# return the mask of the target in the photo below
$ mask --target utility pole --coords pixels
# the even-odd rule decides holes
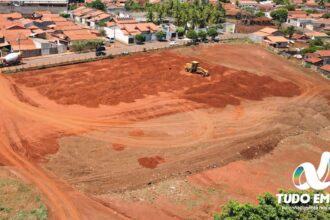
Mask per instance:
[[[18,33],[17,36],[18,36],[16,40],[19,46],[19,53],[21,49],[20,46],[21,39],[20,38],[21,33]]]

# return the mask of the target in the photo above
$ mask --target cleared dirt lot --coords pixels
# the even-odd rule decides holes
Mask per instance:
[[[318,160],[321,145],[329,144],[327,134],[330,123],[330,109],[329,105],[330,85],[328,81],[256,46],[250,45],[217,45],[205,47],[197,47],[134,55],[96,62],[21,73],[0,77],[0,91],[4,98],[0,100],[2,143],[3,149],[0,153],[1,164],[18,167],[22,176],[35,184],[43,194],[54,218],[140,219],[209,218],[219,205],[231,199],[253,201],[258,192],[273,191],[281,187],[291,187],[291,178],[286,178],[300,160]],[[205,78],[183,72],[183,64],[193,60],[200,61],[202,66],[210,70],[211,77]],[[308,148],[300,149],[299,157],[290,157],[308,137],[312,139]],[[271,183],[258,178],[260,173],[267,173],[264,178],[284,175]],[[280,161],[279,167],[268,165],[269,161]],[[239,179],[243,174],[256,179]],[[292,149],[286,142],[297,144]],[[236,184],[245,180],[246,184]]]

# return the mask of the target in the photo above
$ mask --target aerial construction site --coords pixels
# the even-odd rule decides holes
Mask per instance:
[[[0,75],[0,158],[1,170],[7,170],[5,175],[12,175],[34,188],[47,207],[49,219],[210,219],[230,200],[255,203],[258,195],[265,192],[276,193],[280,188],[293,189],[292,172],[301,162],[308,161],[318,164],[321,153],[330,148],[330,82],[319,74],[297,65],[254,44],[213,44],[215,45],[178,48],[149,52],[144,52],[97,61]]]

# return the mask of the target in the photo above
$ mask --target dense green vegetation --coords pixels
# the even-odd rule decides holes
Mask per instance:
[[[289,37],[287,38],[291,39],[293,35],[296,31],[296,28],[294,26],[290,26],[285,29],[283,31],[286,37]]]
[[[166,36],[166,33],[162,30],[160,30],[156,32],[156,36],[159,41],[165,40]]]
[[[145,41],[145,37],[141,34],[137,34],[136,36],[135,34],[135,39],[136,43],[140,44],[144,42]]]
[[[330,204],[327,203],[313,204],[313,200],[305,204],[301,203],[300,202],[294,205],[283,204],[279,204],[276,197],[269,193],[266,193],[258,197],[258,205],[248,204],[240,204],[234,201],[229,202],[223,209],[221,213],[216,213],[213,220],[279,220],[283,219],[288,220],[323,220],[330,219]],[[313,198],[314,194],[319,193],[326,194],[323,192],[316,192],[294,191],[288,190],[290,191],[280,191],[280,193],[287,193],[302,194],[307,193]],[[292,206],[303,207],[311,207],[309,206],[317,207],[317,209],[312,208],[310,209],[293,209]]]
[[[60,16],[64,18],[69,18],[70,16],[70,14],[66,13],[62,12],[64,13],[60,13]]]
[[[178,0],[166,0],[161,4],[146,4],[144,7],[140,6],[139,7],[131,0],[126,3],[126,8],[130,10],[145,10],[148,21],[153,22],[159,24],[163,23],[164,19],[168,17],[174,18],[174,24],[178,26],[184,27],[186,30],[190,28],[200,27],[202,28],[210,25],[215,24],[221,23],[225,21],[225,11],[220,3],[214,6],[210,4],[204,0],[195,0],[191,3],[184,2],[184,4]]]
[[[273,20],[277,23],[279,27],[287,20],[288,14],[288,10],[284,8],[281,8],[273,10],[270,14]]]
[[[104,44],[104,41],[100,39],[101,40],[97,39],[98,40],[87,40],[73,41],[72,45],[70,46],[70,50],[80,52],[86,50],[88,50],[95,49],[95,48]]]
[[[86,3],[86,5],[85,3],[86,7],[97,9],[99,10],[106,11],[106,9],[107,9],[105,4],[100,0],[96,0],[90,3]]]

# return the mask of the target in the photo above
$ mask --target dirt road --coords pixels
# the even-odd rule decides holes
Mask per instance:
[[[329,82],[314,73],[310,73],[258,47],[250,45],[218,45],[211,47],[200,47],[141,54],[84,64],[39,70],[0,77],[0,123],[1,139],[0,162],[26,181],[33,183],[42,193],[53,219],[182,219],[198,219],[210,217],[215,207],[204,208],[208,203],[192,196],[194,190],[190,184],[202,185],[206,182],[216,183],[219,190],[230,194],[220,200],[213,200],[220,204],[237,195],[232,190],[221,187],[224,183],[216,176],[234,172],[226,179],[235,181],[235,167],[228,164],[252,161],[256,158],[272,157],[270,153],[276,150],[282,141],[306,132],[318,132],[330,125],[329,105],[326,99],[330,94]],[[184,201],[199,201],[200,205],[190,208],[183,204],[172,203],[169,197],[180,198],[169,194],[172,186],[164,190],[161,185],[178,178],[183,192],[186,196]],[[186,73],[182,70],[185,63],[195,59],[211,72],[211,77],[207,78]],[[264,185],[260,190],[264,191],[275,189]],[[147,202],[141,198],[154,198],[153,202]],[[281,184],[288,186],[289,180],[282,180]],[[251,50],[255,52],[249,56],[242,56]],[[260,191],[251,191],[253,196]],[[151,189],[153,195],[146,194]],[[251,171],[245,170],[246,176]]]

